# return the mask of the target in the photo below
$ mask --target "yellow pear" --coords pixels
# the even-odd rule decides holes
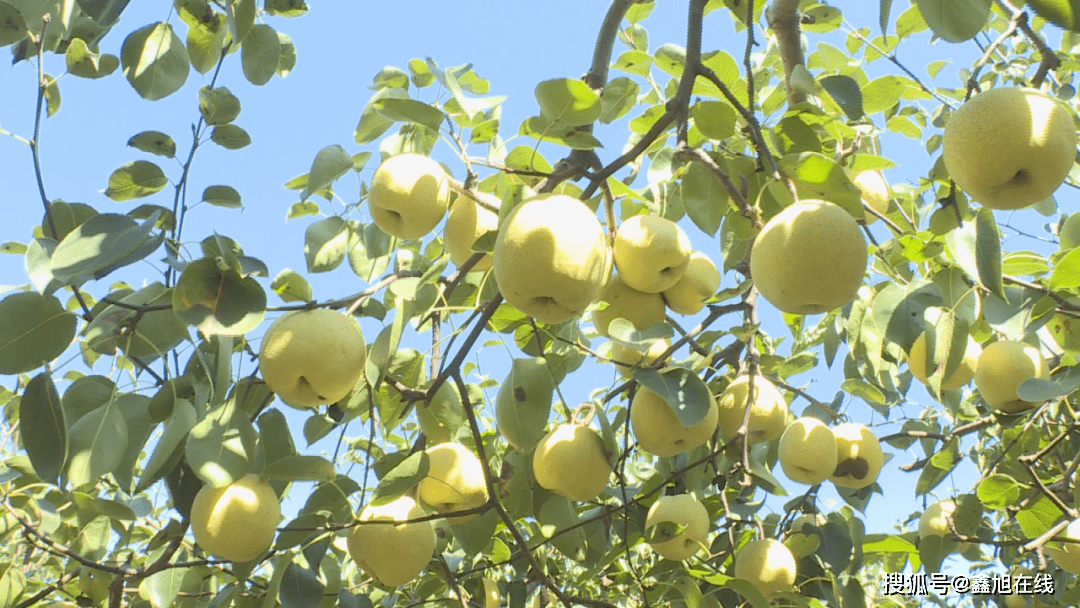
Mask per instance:
[[[444,228],[444,246],[455,266],[461,266],[475,253],[472,248],[477,239],[488,232],[498,230],[498,214],[480,205],[467,196],[459,196],[452,205]],[[473,271],[486,270],[492,267],[491,255],[485,255],[472,267]]]
[[[379,506],[368,505],[362,509],[358,516],[359,524],[352,528],[347,539],[347,548],[353,559],[361,569],[384,585],[392,587],[403,585],[413,580],[424,570],[434,553],[436,541],[435,529],[430,521],[407,521],[427,515],[416,501],[407,496],[401,496],[393,501]],[[391,521],[404,523],[386,524],[363,524],[370,521]]]
[[[663,298],[669,308],[680,315],[692,315],[701,311],[704,307],[704,301],[714,295],[719,287],[721,280],[721,274],[713,261],[705,253],[693,251],[683,276],[674,285],[663,292]]]
[[[1080,543],[1053,542],[1046,545],[1045,551],[1057,566],[1069,573],[1080,576]],[[1073,540],[1080,541],[1080,519],[1071,522],[1059,536]]]
[[[652,454],[662,457],[677,455],[703,444],[712,437],[716,428],[719,413],[716,402],[710,394],[708,412],[700,422],[690,427],[684,427],[670,405],[660,395],[644,386],[639,386],[630,407],[631,426],[639,447]]]
[[[941,390],[950,390],[962,387],[974,378],[979,357],[982,351],[981,346],[969,336],[964,355],[959,367],[948,378],[942,379]],[[926,373],[927,357],[926,334],[922,333],[913,343],[908,354],[908,367],[913,376],[924,384],[928,384],[928,377]]]
[[[635,368],[647,367],[652,364],[665,352],[670,348],[672,342],[667,338],[662,338],[653,342],[645,352],[617,342],[612,342],[611,359],[620,375],[624,377],[630,377]]]
[[[797,566],[793,553],[781,542],[772,538],[754,540],[746,544],[737,554],[735,558],[734,577],[751,582],[766,597],[776,593],[793,590],[796,579]]]
[[[437,162],[428,157],[411,152],[390,157],[381,163],[373,176],[368,193],[368,203],[372,219],[386,233],[402,239],[417,239],[429,234],[446,214],[450,196],[449,181],[445,171]]]
[[[619,226],[613,245],[615,265],[629,286],[646,293],[659,293],[674,286],[685,272],[692,250],[689,238],[679,226],[666,218],[650,215],[636,215],[628,219]]]
[[[361,378],[365,365],[366,346],[357,320],[328,308],[288,312],[274,321],[264,335],[260,346],[259,363],[263,377],[268,387],[290,406],[301,408],[334,403],[345,397]]]
[[[674,560],[688,559],[704,547],[710,525],[709,515],[703,504],[691,494],[663,495],[649,509],[645,523],[646,535],[652,539],[649,544],[655,552],[667,559]],[[653,530],[650,537],[649,529],[661,524],[669,524],[670,533],[665,535],[668,530]],[[682,528],[682,532],[674,533],[678,528]]]
[[[863,280],[868,258],[865,239],[855,219],[844,209],[834,204],[818,200],[806,200],[786,208],[767,222],[755,240],[751,254],[751,275],[761,295],[781,311],[793,314],[816,314],[839,308],[853,300]]]
[[[616,273],[610,279],[599,294],[597,302],[603,304],[592,312],[592,321],[600,335],[608,336],[610,322],[617,318],[627,319],[639,331],[665,320],[665,306],[663,297],[659,294],[641,292],[627,285],[620,274]]]
[[[1035,378],[1049,379],[1049,368],[1038,348],[1023,342],[1014,340],[1001,340],[988,345],[979,357],[974,378],[976,387],[983,399],[992,407],[1006,413],[1017,413],[1034,407],[1036,404],[1021,400],[1016,390],[1023,381]]]
[[[532,469],[537,483],[543,488],[570,499],[580,501],[590,501],[598,497],[607,486],[612,467],[604,451],[603,441],[597,432],[586,426],[575,424],[562,424],[550,431],[538,444],[532,457]]]
[[[793,481],[809,485],[816,485],[826,480],[835,471],[837,463],[837,448],[835,434],[823,421],[812,417],[802,417],[789,424],[782,435],[779,443],[778,456],[782,468],[786,476]]]
[[[951,500],[942,500],[929,505],[922,514],[919,521],[918,532],[920,539],[933,535],[944,537],[952,536],[951,522],[956,509],[956,503]]]
[[[865,425],[854,423],[843,423],[833,429],[837,447],[837,466],[829,479],[837,486],[858,489],[868,486],[876,481],[884,462],[884,456],[877,438]]]
[[[873,170],[858,173],[852,181],[857,188],[864,203],[874,210],[881,214],[885,214],[889,207],[891,199],[889,186],[881,172]],[[864,222],[868,225],[878,220],[877,216],[868,210],[864,210]]]
[[[992,209],[1011,210],[1027,207],[1051,196],[1066,178],[1075,161],[1076,151],[1076,131],[1071,112],[1047,94],[1030,88],[998,87],[975,95],[954,112],[946,125],[943,138],[943,156],[945,165],[956,184],[975,200]]]
[[[493,254],[493,266],[498,287],[508,303],[543,323],[560,323],[580,316],[594,300],[607,281],[611,271],[611,251],[601,226],[594,213],[580,201],[567,195],[549,194],[526,201],[513,209],[500,227]]]
[[[429,460],[428,474],[418,483],[417,494],[422,503],[439,513],[445,513],[470,509],[482,506],[487,502],[489,496],[482,465],[478,457],[462,444],[447,442],[426,449]],[[476,516],[474,514],[448,518],[449,523],[462,523]]]
[[[781,437],[787,425],[789,409],[785,398],[772,382],[758,374],[753,377],[754,391],[746,441],[750,443],[766,442]],[[719,426],[725,439],[729,440],[735,436],[742,423],[750,392],[749,375],[743,374],[734,379],[725,390],[718,400],[719,414]]]
[[[204,550],[219,557],[236,562],[248,562],[260,556],[271,546],[281,514],[278,498],[270,484],[254,474],[249,474],[229,484],[215,488],[208,484],[203,486],[196,495],[191,508],[191,523],[196,542]]]

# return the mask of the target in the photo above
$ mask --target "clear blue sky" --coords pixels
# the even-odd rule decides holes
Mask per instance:
[[[433,57],[442,67],[472,62],[476,72],[491,83],[490,95],[505,95],[501,133],[505,139],[515,134],[522,119],[537,113],[532,87],[545,78],[581,76],[588,68],[594,40],[607,4],[600,0],[551,0],[541,3],[492,0],[457,2],[316,2],[310,14],[297,19],[271,18],[268,23],[293,38],[299,58],[287,79],[274,78],[264,87],[253,87],[241,75],[238,57],[229,59],[217,83],[238,95],[244,108],[236,122],[251,134],[253,145],[233,152],[208,144],[197,154],[189,187],[191,205],[208,184],[230,184],[242,193],[243,212],[201,205],[189,213],[184,239],[190,247],[214,230],[238,240],[249,254],[264,260],[273,276],[286,267],[304,271],[303,232],[313,217],[285,222],[285,212],[298,196],[281,185],[307,170],[318,149],[336,143],[353,153],[378,147],[355,145],[352,133],[370,93],[371,78],[387,64],[404,68],[410,58]],[[58,115],[44,121],[41,142],[45,183],[50,198],[91,204],[101,211],[125,212],[144,202],[171,206],[171,188],[139,202],[114,203],[101,193],[111,172],[125,162],[142,158],[158,162],[173,180],[179,177],[179,164],[125,147],[126,139],[143,130],[161,130],[176,138],[180,157],[190,146],[191,125],[198,116],[196,92],[207,79],[192,71],[187,85],[177,94],[156,103],[140,99],[118,71],[102,82],[63,77],[60,84],[63,102]],[[0,241],[27,242],[42,213],[28,148],[8,137],[0,137],[0,166],[6,192]],[[0,66],[0,128],[28,138],[33,131],[36,67],[27,61],[12,66]],[[916,474],[900,474],[896,467],[922,456],[885,449],[895,455],[880,480],[887,496],[874,498],[866,517],[869,531],[882,531],[921,506],[912,499]],[[957,71],[980,53],[973,43],[929,45],[929,34],[922,34],[901,48],[901,60],[922,77],[927,62],[954,57],[956,63],[942,71],[935,82],[958,86]],[[165,2],[132,2],[101,50],[118,55],[123,33],[157,20],[170,19],[182,37],[184,28]],[[884,155],[900,160],[900,167],[885,172],[891,183],[917,182],[934,161],[919,147],[900,137],[885,137]],[[684,46],[685,4],[664,0],[646,21],[651,50],[668,41]],[[703,49],[724,49],[740,59],[745,39],[734,34],[723,9],[707,17]],[[344,266],[328,274],[310,276],[317,299],[324,300],[360,291],[366,286]],[[828,402],[843,380],[839,364],[832,372],[820,368],[789,380]],[[878,32],[877,3],[842,2],[848,22]],[[21,256],[0,255],[0,287],[27,284]],[[157,280],[161,253],[105,280]],[[607,146],[600,158],[610,160],[618,154],[627,136],[624,123],[598,132]],[[585,400],[595,383],[587,371],[571,377],[562,387],[569,400]],[[856,422],[881,421],[865,404],[849,397],[844,404]],[[717,241],[689,227],[695,247],[717,258]],[[787,334],[773,308],[762,303],[765,328],[774,335]],[[358,200],[358,185],[349,175],[335,185],[346,203]],[[443,143],[434,152],[463,178],[463,169]],[[810,45],[824,40],[843,48],[843,30],[827,35],[809,34]],[[920,388],[912,388],[908,413],[931,401]],[[64,71],[63,56],[46,56],[45,71],[54,75]],[[873,76],[897,71],[890,63],[881,60],[866,69]],[[1044,217],[1024,217],[1026,232],[1041,233]],[[1028,239],[1006,245],[1010,249],[1038,249],[1038,243]],[[499,380],[505,374],[497,360],[483,370]],[[379,326],[367,323],[364,332],[373,340]],[[881,239],[888,238],[880,221],[872,229]],[[546,148],[549,161],[558,159],[562,150]],[[836,498],[828,485],[821,494],[826,501]],[[94,372],[108,374],[107,361],[101,361]],[[321,201],[326,215],[341,211]],[[108,283],[89,287],[102,296]],[[971,486],[966,478],[955,482],[962,490]],[[425,89],[420,99],[431,101],[432,89]],[[496,360],[505,349],[486,350]],[[804,487],[790,483],[789,491],[801,492]],[[792,409],[798,413],[806,404],[799,400]],[[332,451],[332,443],[311,448]],[[938,490],[948,494],[949,479]],[[271,293],[270,305],[282,303]],[[362,177],[369,180],[373,163]],[[293,415],[296,430],[302,417]],[[11,388],[15,379],[2,379]],[[668,76],[655,74],[662,84]]]

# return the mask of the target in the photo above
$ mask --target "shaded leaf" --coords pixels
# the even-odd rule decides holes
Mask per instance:
[[[106,213],[93,216],[71,231],[57,246],[52,256],[50,266],[55,278],[67,284],[76,284],[103,277],[118,268],[139,261],[152,253],[163,243],[164,233],[150,234],[160,214],[154,213],[140,225],[128,216],[114,213]]]
[[[216,335],[237,336],[254,329],[263,318],[266,304],[266,294],[256,280],[250,277],[242,277],[234,268],[220,268],[217,259],[203,258],[187,264],[173,291],[172,303],[175,314],[189,324],[197,326],[206,336]]]
[[[251,143],[250,135],[242,128],[235,125],[230,124],[217,126],[211,131],[210,140],[226,149],[233,150],[240,149],[247,146]]]
[[[258,435],[246,413],[237,407],[234,400],[228,400],[212,410],[189,431],[185,445],[185,458],[200,479],[214,487],[223,487],[242,477],[249,471]]]
[[[708,414],[714,398],[705,383],[692,371],[684,368],[676,368],[665,372],[649,369],[638,369],[633,372],[635,380],[656,393],[667,402],[685,428],[690,428],[704,420]]]
[[[109,401],[78,419],[71,427],[68,434],[68,459],[66,467],[66,478],[75,487],[96,482],[99,478],[113,471],[120,465],[128,446],[128,428],[124,417],[115,401]]]
[[[32,292],[19,292],[0,300],[0,374],[17,374],[27,372],[37,368],[57,357],[64,351],[75,337],[77,318],[74,314],[66,311],[57,298]]]
[[[247,80],[253,84],[260,86],[266,84],[271,79],[278,69],[281,53],[281,43],[277,33],[272,27],[264,24],[257,24],[252,26],[241,46],[241,63],[243,72]]]
[[[936,36],[946,41],[956,43],[971,39],[986,25],[990,12],[992,0],[914,0],[919,11]]]
[[[60,396],[52,379],[48,372],[43,372],[33,378],[26,386],[19,404],[19,424],[21,440],[36,474],[44,481],[55,484],[62,471],[67,452],[67,427]]]
[[[130,138],[127,143],[128,146],[135,148],[141,151],[169,158],[175,158],[176,148],[176,144],[172,137],[164,133],[157,131],[143,131]]]

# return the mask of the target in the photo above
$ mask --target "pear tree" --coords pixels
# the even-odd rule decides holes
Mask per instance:
[[[1080,409],[1080,220],[1075,208],[1080,15],[1076,2],[995,0],[838,3],[811,0],[610,0],[563,13],[539,2],[499,11],[461,6],[436,47],[510,31],[516,43],[453,66],[429,52],[404,24],[367,19],[369,10],[395,11],[404,20],[443,3],[320,3],[242,0],[0,0],[0,44],[13,59],[0,72],[0,160],[6,188],[0,270],[0,606],[458,608],[853,607],[1080,605]],[[596,15],[585,53],[552,74],[537,67],[584,13]],[[418,45],[414,55],[377,57],[381,69],[354,74],[364,37],[389,32]],[[352,33],[332,55],[310,23],[318,10]],[[300,75],[312,77],[302,120],[281,99]],[[528,88],[486,80],[486,66],[510,60]],[[364,80],[363,98],[341,101],[332,90],[345,79]],[[292,122],[244,120],[271,107]],[[123,157],[88,183],[80,170]],[[953,593],[916,584],[944,573]],[[268,144],[284,132],[316,147]],[[63,117],[91,107],[80,131]]]

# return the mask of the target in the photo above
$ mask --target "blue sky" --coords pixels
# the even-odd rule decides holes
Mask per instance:
[[[298,196],[281,185],[307,171],[318,149],[339,143],[351,153],[377,150],[377,145],[356,146],[352,133],[370,94],[371,78],[388,64],[403,68],[411,58],[431,57],[444,67],[472,62],[475,71],[491,83],[490,95],[504,95],[502,135],[510,138],[524,118],[538,113],[532,87],[543,79],[581,76],[588,67],[595,37],[607,5],[599,0],[555,0],[519,3],[491,0],[457,2],[315,3],[309,15],[296,19],[272,18],[267,23],[292,37],[299,55],[293,73],[259,88],[247,83],[240,71],[238,57],[229,58],[217,83],[238,95],[244,108],[236,122],[252,135],[253,145],[233,152],[208,144],[197,153],[189,188],[191,205],[208,184],[230,184],[242,193],[243,212],[201,205],[189,212],[184,241],[191,247],[214,230],[238,240],[249,254],[264,260],[273,276],[286,267],[304,272],[303,232],[314,217],[285,222],[285,212]],[[180,156],[186,156],[197,108],[196,91],[210,79],[193,72],[182,91],[160,102],[144,101],[129,87],[119,71],[101,82],[69,77],[61,79],[62,105],[57,115],[44,121],[41,142],[45,184],[50,198],[89,203],[101,211],[125,212],[144,202],[171,206],[171,187],[149,199],[116,204],[101,193],[111,172],[127,161],[142,159],[157,161],[172,179],[180,177],[179,163],[143,154],[124,145],[130,136],[147,129],[161,130],[176,138]],[[0,137],[0,161],[6,193],[0,241],[27,242],[42,213],[28,148],[8,137]],[[34,112],[36,67],[27,61],[11,66],[0,67],[0,128],[24,137],[31,136]],[[922,456],[885,449],[895,456],[880,480],[888,495],[872,499],[867,530],[886,531],[898,519],[922,507],[911,498],[917,474],[900,474],[896,467]],[[929,36],[923,33],[901,49],[901,60],[918,75],[931,60],[956,58],[935,81],[957,87],[956,71],[980,53],[973,43],[928,45]],[[132,2],[101,49],[117,55],[125,32],[168,18],[182,36],[183,26],[164,2]],[[916,182],[934,162],[921,148],[898,137],[885,138],[885,155],[898,160],[901,167],[885,172],[891,183]],[[651,50],[668,41],[684,46],[685,4],[662,0],[646,22]],[[745,38],[735,35],[722,9],[707,17],[703,49],[723,48],[740,59]],[[328,274],[310,276],[318,300],[359,292],[366,286],[344,266]],[[821,368],[790,379],[794,385],[812,383],[810,393],[828,402],[843,379],[839,366],[830,372]],[[847,21],[877,31],[877,3],[844,2]],[[21,256],[0,255],[0,287],[27,284]],[[625,121],[597,132],[608,147],[600,153],[603,159],[615,158],[626,138]],[[144,278],[157,281],[160,254],[115,275],[137,284]],[[593,386],[591,375],[582,372],[562,386],[569,399],[585,400]],[[506,349],[487,350],[491,362],[483,371],[501,381]],[[695,247],[718,259],[717,241],[689,227]],[[335,185],[345,203],[358,200],[358,183],[348,175]],[[762,317],[773,336],[787,334],[773,308],[763,303]],[[850,397],[844,401],[855,421],[868,422],[871,409]],[[463,177],[463,169],[444,143],[433,154]],[[1026,232],[1041,234],[1045,219],[1032,213],[1023,219]],[[54,75],[64,71],[63,56],[46,56],[45,71]],[[843,33],[807,36],[811,45],[823,39],[843,48]],[[873,77],[896,69],[881,60],[867,69]],[[931,401],[920,388],[908,395],[922,405]],[[1036,249],[1038,243],[1025,239],[1006,248]],[[372,340],[380,327],[365,323],[365,334]],[[872,229],[881,239],[888,238],[880,222]],[[327,215],[342,210],[320,200]],[[94,372],[108,374],[107,362],[99,362]],[[825,501],[836,497],[828,485],[822,492]],[[545,153],[554,162],[560,151],[549,147]],[[432,89],[425,89],[420,99],[432,102]],[[102,296],[108,283],[89,287]],[[971,483],[959,478],[955,485],[965,490]],[[796,402],[792,411],[800,412],[806,402]],[[722,285],[730,286],[735,279],[729,274]],[[790,483],[789,491],[798,492],[804,488]],[[292,415],[297,430],[303,417]],[[373,163],[361,177],[369,180]],[[333,443],[312,448],[333,450]],[[1075,194],[1061,191],[1059,201]],[[938,490],[947,494],[949,479]],[[271,293],[270,305],[282,303]]]

